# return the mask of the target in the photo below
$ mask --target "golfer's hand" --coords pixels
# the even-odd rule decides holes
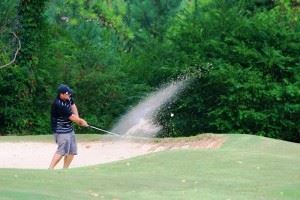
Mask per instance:
[[[83,119],[82,118],[79,124],[80,126],[87,127],[89,126],[87,122]]]

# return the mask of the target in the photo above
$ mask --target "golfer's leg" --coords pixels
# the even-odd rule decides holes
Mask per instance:
[[[57,153],[55,153],[50,164],[49,169],[54,169],[55,167],[56,166],[63,156]]]
[[[64,164],[63,168],[68,168],[70,165],[74,157],[74,155],[77,155],[77,146],[75,134],[73,131],[72,133],[68,135],[69,137],[69,143],[68,150],[68,154],[65,155],[64,160]]]
[[[64,160],[64,164],[63,168],[68,168],[70,165],[74,157],[74,155],[70,155],[69,153],[69,155],[65,155]]]

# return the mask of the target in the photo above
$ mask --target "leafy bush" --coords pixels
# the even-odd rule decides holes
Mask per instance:
[[[195,18],[194,13],[188,14],[177,36],[173,39],[175,46],[175,51],[181,52],[183,57],[188,57],[190,68],[194,68],[193,61],[202,66],[205,61],[213,64],[213,70],[204,78],[196,79],[179,101],[171,106],[169,112],[175,113],[174,118],[168,120],[168,115],[161,120],[165,128],[165,135],[172,135],[176,136],[194,134],[201,132],[234,132],[256,134],[299,142],[300,131],[299,122],[299,68],[299,45],[294,45],[300,42],[299,26],[297,14],[290,6],[281,2],[271,10],[262,10],[253,13],[249,11],[249,4],[232,4],[228,1],[219,1],[203,8]],[[176,133],[170,133],[170,129],[177,130]]]

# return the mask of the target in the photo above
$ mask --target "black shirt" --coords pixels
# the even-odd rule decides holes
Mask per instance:
[[[74,103],[72,99],[64,101],[57,97],[54,101],[51,108],[51,126],[53,133],[61,134],[65,134],[73,132],[74,128],[73,130],[72,122],[69,118],[72,114],[71,105],[75,104]]]

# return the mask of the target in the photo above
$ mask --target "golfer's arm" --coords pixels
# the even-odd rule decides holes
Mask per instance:
[[[78,116],[79,118],[79,115],[77,107],[75,103],[72,105],[71,106],[71,110],[73,114]]]
[[[71,121],[79,125],[80,126],[84,126],[86,123],[86,121],[78,116],[79,115],[72,114],[69,118]]]

